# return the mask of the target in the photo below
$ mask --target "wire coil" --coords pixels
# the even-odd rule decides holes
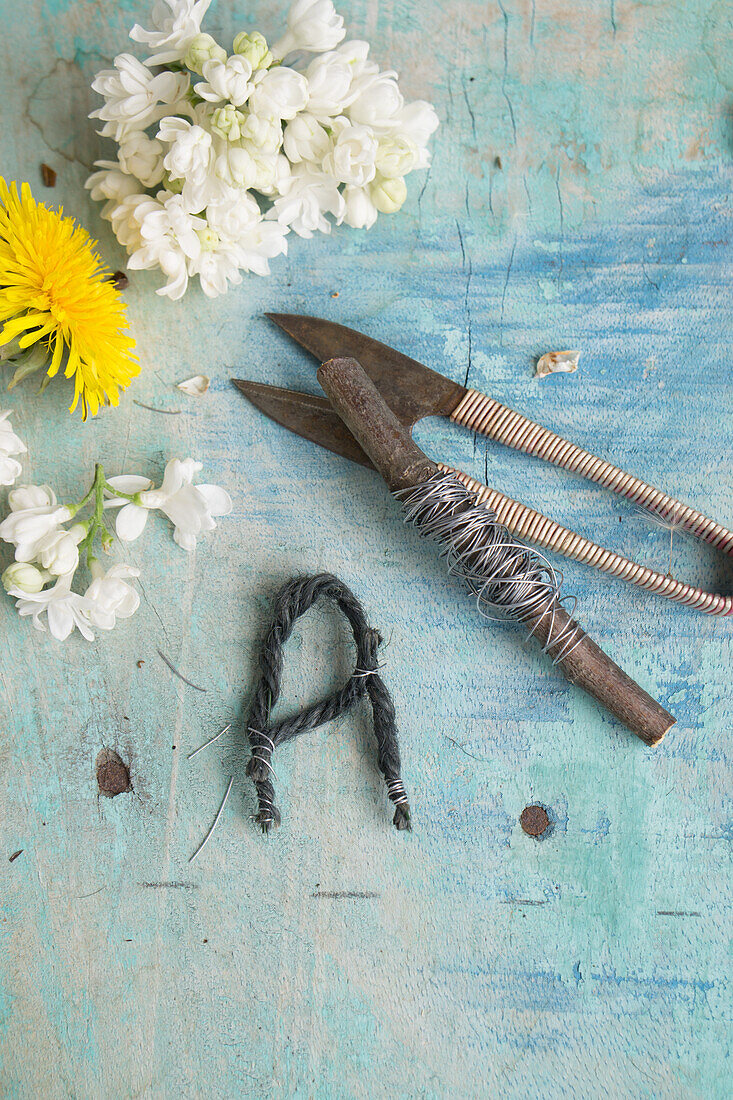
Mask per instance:
[[[478,611],[486,618],[533,623],[530,637],[545,616],[550,615],[549,629],[543,647],[556,664],[566,658],[586,635],[572,618],[564,627],[555,621],[557,609],[562,606],[561,587],[562,578],[544,556],[513,537],[492,511],[478,501],[454,474],[439,471],[425,482],[396,494],[404,509],[405,521],[419,530],[421,534],[439,544],[450,573],[460,577],[476,598]],[[571,602],[575,606],[575,597],[564,597]]]

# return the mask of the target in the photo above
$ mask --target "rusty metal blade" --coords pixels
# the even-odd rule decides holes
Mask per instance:
[[[314,356],[319,363],[338,357],[351,357],[357,359],[377,387],[390,408],[405,426],[410,428],[423,417],[434,415],[450,416],[466,392],[466,388],[390,347],[354,330],[333,322],[309,316],[267,313],[266,316]]]
[[[232,379],[233,383],[256,408],[277,423],[298,435],[354,462],[373,468],[371,462],[326,398],[241,379]]]

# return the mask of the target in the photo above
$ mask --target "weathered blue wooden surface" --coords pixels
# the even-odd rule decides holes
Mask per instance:
[[[158,524],[127,555],[143,567],[144,601],[135,619],[93,645],[49,643],[2,601],[0,788],[0,1091],[7,1097],[722,1097],[729,1094],[731,628],[570,565],[564,570],[586,628],[680,718],[660,748],[648,751],[575,691],[511,629],[482,623],[427,548],[406,531],[375,477],[321,452],[263,420],[230,390],[231,373],[317,390],[312,365],[262,319],[264,309],[313,312],[352,324],[502,399],[732,525],[733,389],[731,385],[731,23],[725,0],[565,5],[558,0],[498,0],[498,4],[341,0],[350,31],[401,72],[408,93],[433,99],[443,120],[429,177],[412,183],[406,211],[366,235],[344,229],[313,241],[296,240],[268,281],[253,279],[214,304],[194,290],[182,306],[155,298],[153,277],[135,273],[127,297],[145,371],[119,411],[71,427],[59,390],[13,392],[14,424],[31,446],[28,475],[71,495],[101,457],[109,472],[158,472],[172,455],[204,458],[208,478],[231,489],[236,510],[191,558],[182,554]],[[252,795],[243,773],[241,718],[272,593],[294,571],[327,568],[342,574],[390,637],[385,674],[397,698],[415,827],[411,836],[392,831],[364,714],[302,740],[278,754],[283,828],[266,843],[251,826]],[[0,169],[84,220],[114,268],[122,254],[80,186],[101,145],[88,121],[90,75],[125,45],[125,29],[148,13],[137,0],[2,0]],[[428,450],[632,556],[668,568],[668,536],[596,488],[432,421],[419,430]],[[338,623],[325,613],[303,623],[292,644],[284,697],[296,707],[348,671]],[[226,37],[246,25],[274,32],[285,4],[218,2],[207,18]],[[135,794],[98,801],[93,762],[104,745],[130,760]],[[582,349],[580,372],[535,382],[532,358],[560,346]],[[730,582],[716,558],[673,544],[672,566],[720,586]],[[554,831],[539,844],[520,831],[519,812],[533,800],[549,807]],[[192,868],[186,861],[210,823],[232,769],[237,784],[215,838]],[[195,403],[172,385],[202,368],[214,379],[210,393]],[[199,694],[172,677],[155,653],[158,646],[208,690]],[[186,752],[231,720],[234,733],[187,764]],[[41,160],[59,169],[58,189],[44,195],[38,176]],[[163,417],[131,405],[131,397],[183,412]]]

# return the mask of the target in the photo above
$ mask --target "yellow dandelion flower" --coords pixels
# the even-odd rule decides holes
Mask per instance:
[[[36,354],[35,366],[43,365],[47,375],[44,384],[62,369],[65,376],[74,379],[75,389],[71,413],[80,401],[84,419],[96,414],[101,405],[118,405],[118,389],[126,387],[141,370],[133,354],[134,341],[128,334],[124,305],[94,249],[96,244],[80,225],[34,200],[28,184],[24,183],[19,194],[15,183],[9,188],[0,175],[0,349],[5,345],[6,356]],[[32,362],[28,368],[19,368],[15,381],[35,368]]]

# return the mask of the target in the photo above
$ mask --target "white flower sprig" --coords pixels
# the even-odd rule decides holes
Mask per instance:
[[[129,253],[129,268],[161,269],[167,281],[157,292],[176,300],[184,295],[191,277],[198,275],[205,294],[214,297],[241,281],[243,270],[268,275],[270,259],[286,251],[289,231],[304,237],[331,230],[331,219],[358,228],[371,228],[380,213],[398,212],[407,197],[405,176],[430,164],[427,144],[439,121],[433,107],[423,100],[405,104],[394,71],[382,71],[368,57],[369,45],[361,41],[344,42],[344,24],[330,0],[295,0],[288,13],[286,34],[271,47],[259,32],[237,34],[230,54],[200,27],[211,0],[155,0],[150,31],[134,25],[130,38],[148,47],[151,55],[143,62],[124,52],[114,60],[114,69],[99,72],[91,87],[104,97],[104,105],[92,114],[103,122],[101,133],[118,143],[117,160],[96,162],[99,170],[86,181],[94,199],[105,201],[102,214]]]
[[[121,540],[130,541],[140,536],[150,511],[159,509],[174,523],[174,540],[188,552],[195,547],[197,535],[217,527],[213,517],[229,514],[233,505],[228,494],[218,486],[192,483],[202,464],[189,459],[168,462],[161,486],[156,490],[149,479],[130,474],[106,479],[102,466],[97,464],[93,484],[79,503],[60,504],[49,486],[24,485],[9,491],[10,514],[0,523],[0,538],[15,547],[15,560],[2,574],[2,584],[12,597],[21,616],[31,616],[35,627],[43,631],[48,629],[54,638],[64,641],[76,627],[86,640],[94,640],[94,629],[111,630],[119,619],[129,618],[137,609],[141,599],[129,580],[139,575],[139,570],[118,561],[106,570],[94,554],[98,536],[104,551],[109,550],[114,538],[105,525],[105,510],[119,507],[115,531]],[[87,566],[92,578],[83,594],[73,591],[71,586],[82,562]],[[89,507],[92,513],[85,519],[78,518]],[[0,428],[6,415],[0,414]]]

